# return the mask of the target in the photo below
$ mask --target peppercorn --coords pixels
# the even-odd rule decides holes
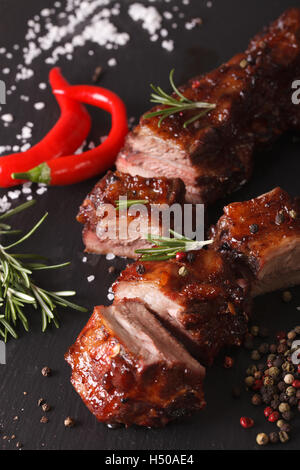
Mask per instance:
[[[289,372],[290,373],[294,372],[294,368],[293,364],[289,363],[291,362],[285,361],[287,362],[284,362],[282,366],[282,370],[285,372]]]
[[[254,365],[250,365],[247,369],[246,371],[247,375],[255,375],[253,374],[257,371],[257,367]]]
[[[65,418],[64,422],[64,426],[67,427],[72,427],[76,424],[75,423],[74,419],[69,416],[66,418]]]
[[[279,331],[276,335],[278,341],[279,341],[285,338],[286,337],[286,333],[283,331]]]
[[[280,431],[279,434],[280,441],[283,443],[285,443],[289,440],[289,436],[287,432],[283,431]]]
[[[256,371],[254,374],[254,378],[257,379],[261,379],[263,374],[262,371]]]
[[[181,266],[178,271],[178,274],[183,277],[187,275],[188,273],[188,271],[186,267],[185,266]]]
[[[240,419],[240,423],[243,428],[247,429],[253,427],[254,423],[253,419],[248,417],[241,417]]]
[[[233,358],[229,356],[225,356],[224,362],[224,366],[225,368],[229,368],[233,367],[234,363],[234,362]]]
[[[276,354],[277,349],[277,345],[275,344],[271,344],[269,347],[269,351],[274,354],[275,352]]]
[[[42,416],[42,418],[40,420],[41,423],[45,424],[49,422],[49,420],[46,416]]]
[[[282,413],[286,412],[290,410],[290,407],[288,403],[280,403],[280,404],[278,408],[281,413]]]
[[[272,377],[266,376],[264,379],[263,384],[266,386],[270,386],[274,385],[274,381]]]
[[[258,351],[257,350],[253,350],[251,354],[251,359],[254,360],[259,360],[261,357]]]
[[[290,411],[286,411],[282,413],[282,416],[284,420],[289,421],[293,418],[293,414],[292,411],[288,410]]]
[[[300,380],[294,380],[292,384],[293,387],[297,389],[300,389]]]
[[[256,437],[256,441],[258,445],[267,445],[269,441],[269,438],[267,434],[263,433],[259,433]]]
[[[276,358],[276,355],[274,354],[269,354],[267,358],[268,363],[272,363]]]
[[[254,394],[252,397],[251,401],[253,405],[258,406],[262,404],[262,399],[260,395],[258,394]]]
[[[193,263],[196,257],[195,253],[191,252],[188,252],[186,256],[187,260],[190,264]]]
[[[278,368],[273,366],[274,367],[269,368],[268,371],[268,375],[272,377],[273,378],[279,377],[278,376],[280,372]]]
[[[258,225],[256,224],[251,224],[249,227],[250,233],[253,234],[257,233],[259,229]]]
[[[281,367],[284,361],[281,357],[277,356],[274,360],[273,362],[273,366],[279,368]]]
[[[266,354],[269,350],[269,344],[267,343],[263,343],[259,345],[258,351],[262,354]]]
[[[295,395],[296,391],[296,389],[294,387],[290,386],[286,389],[286,393],[288,397],[290,397],[294,395]]]
[[[140,264],[139,263],[136,267],[136,270],[137,274],[143,275],[144,274],[146,270],[144,265]]]
[[[285,391],[287,387],[286,386],[286,385],[284,381],[280,381],[277,385],[277,387],[281,392]]]
[[[288,346],[284,343],[281,343],[277,348],[277,352],[280,354],[284,353],[288,350]]]
[[[42,409],[45,413],[46,412],[50,411],[51,408],[49,404],[45,403],[43,404],[42,405]]]
[[[259,332],[259,327],[257,326],[252,326],[250,330],[251,334],[254,336],[258,336]]]
[[[297,337],[295,336],[297,336],[295,331],[293,330],[289,332],[288,333],[287,335],[288,339],[293,340]]]
[[[52,371],[51,370],[49,367],[45,366],[46,367],[43,367],[41,371],[42,375],[46,377],[50,376]]]
[[[281,431],[288,432],[292,431],[291,430],[291,425],[289,423],[285,423],[281,426],[280,430],[281,428]]]
[[[287,423],[282,419],[279,419],[276,423],[277,426],[281,429],[283,425]]]
[[[294,330],[298,336],[299,334],[300,336],[300,324],[298,327],[297,325],[294,329]]]
[[[245,378],[245,383],[247,387],[252,387],[254,383],[255,379],[253,378],[255,377],[249,376]]]
[[[286,374],[284,377],[284,382],[289,385],[291,385],[292,384],[294,380],[294,376],[291,374]]]
[[[44,399],[42,398],[40,398],[37,403],[38,406],[40,406],[44,403]]]
[[[186,260],[186,253],[184,252],[177,252],[176,255],[176,260],[180,262],[182,262]]]
[[[264,409],[264,413],[265,417],[268,417],[272,414],[273,410],[271,407],[267,407]]]
[[[271,406],[274,410],[278,408],[280,404],[280,400],[277,398],[278,399],[273,399],[270,404]]]
[[[268,420],[269,421],[274,423],[274,422],[278,421],[279,417],[280,417],[279,412],[275,411],[274,411],[269,415]]]
[[[279,440],[279,436],[277,432],[273,432],[269,434],[269,441],[274,444],[278,442]]]
[[[284,302],[290,302],[292,299],[292,295],[290,291],[284,291],[282,294],[282,298]]]
[[[296,397],[297,396],[293,396],[289,398],[289,404],[291,407],[295,407],[297,405],[298,401]]]

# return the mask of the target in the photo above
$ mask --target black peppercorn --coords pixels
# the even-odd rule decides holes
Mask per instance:
[[[249,227],[250,232],[253,234],[257,233],[259,229],[258,225],[256,224],[251,224]]]
[[[284,418],[286,421],[290,421],[293,417],[293,415],[292,411],[288,410],[290,411],[286,411],[282,413],[283,420]]]
[[[144,265],[140,264],[139,263],[136,267],[136,272],[141,275],[143,275],[145,272],[146,271]]]
[[[186,256],[186,258],[189,263],[193,263],[195,259],[195,254],[191,252],[188,252]]]
[[[269,441],[274,444],[278,442],[279,440],[279,436],[277,432],[273,432],[269,434]]]

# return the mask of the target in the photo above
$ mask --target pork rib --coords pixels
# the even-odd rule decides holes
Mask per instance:
[[[150,230],[142,231],[143,222],[142,216],[138,216],[139,222],[139,230],[135,230],[131,232],[127,229],[124,237],[119,236],[120,230],[120,221],[124,221],[124,216],[128,225],[137,217],[125,215],[121,216],[119,211],[108,216],[101,208],[108,204],[115,206],[115,202],[121,196],[127,196],[127,200],[147,200],[152,204],[162,205],[166,204],[170,206],[176,203],[183,205],[185,198],[185,188],[183,182],[177,178],[173,179],[161,178],[145,178],[138,176],[132,176],[122,173],[109,171],[95,186],[85,199],[80,208],[77,220],[84,225],[83,232],[83,241],[87,252],[93,253],[104,254],[111,252],[117,255],[132,258],[137,258],[135,251],[136,249],[147,248],[152,245],[145,238],[145,233],[147,234]],[[111,221],[116,226],[116,236],[112,237],[108,231],[108,217],[114,217],[116,215],[115,222]],[[144,218],[147,225],[156,222],[152,219],[149,205],[145,205],[146,215]],[[162,229],[159,219],[157,223],[158,234],[162,234]]]
[[[295,8],[286,11],[282,16],[251,41],[246,51],[235,56],[229,61],[207,75],[196,77],[179,89],[189,99],[195,101],[204,101],[216,104],[216,108],[204,117],[184,129],[182,124],[193,115],[194,111],[168,116],[158,128],[158,117],[147,119],[142,117],[138,126],[129,134],[116,162],[117,170],[134,175],[140,175],[144,177],[181,177],[186,185],[187,201],[210,203],[237,189],[248,180],[251,174],[253,162],[253,154],[256,149],[271,143],[288,129],[300,129],[300,107],[293,104],[291,100],[291,83],[300,73],[300,9]]]
[[[151,427],[161,426],[178,417],[199,410],[205,405],[202,387],[205,371],[203,367],[188,354],[185,350],[161,325],[147,308],[137,300],[126,300],[110,307],[96,307],[88,323],[66,355],[67,360],[72,368],[72,384],[90,410],[99,421],[112,424],[121,423],[128,425],[136,424]]]
[[[249,201],[232,203],[224,208],[224,214],[219,220],[216,226],[212,231],[219,249],[229,261],[241,264],[248,267],[252,280],[252,296],[295,285],[300,283],[300,231],[299,202],[291,197],[282,188],[278,187],[269,192]]]

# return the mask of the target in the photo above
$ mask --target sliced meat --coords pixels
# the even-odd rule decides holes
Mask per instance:
[[[77,220],[84,225],[83,232],[83,240],[87,252],[105,254],[110,252],[116,255],[132,258],[137,258],[135,250],[152,246],[144,237],[150,231],[147,227],[151,224],[155,226],[152,233],[162,234],[163,230],[160,218],[151,214],[151,209],[149,204],[144,204],[145,216],[141,213],[129,215],[132,209],[122,211],[111,211],[107,212],[106,208],[108,204],[114,207],[121,196],[127,196],[127,200],[147,200],[151,204],[161,205],[166,204],[171,206],[176,203],[183,205],[185,197],[185,188],[183,183],[180,179],[154,178],[145,178],[138,176],[132,176],[122,173],[109,171],[95,186],[91,192],[86,198],[80,208]]]
[[[300,284],[300,230],[299,203],[288,195],[285,191],[278,187],[269,192],[249,201],[232,203],[224,208],[224,214],[219,220],[213,232],[219,250],[231,261],[237,262],[248,267],[253,282],[252,295],[257,295],[294,285]]]
[[[164,324],[187,348],[191,354],[200,359],[201,363],[210,365],[221,348],[226,345],[239,345],[247,329],[247,324],[249,307],[247,281],[232,271],[230,264],[225,262],[221,254],[212,249],[204,250],[189,253],[188,261],[180,262],[175,259],[167,261],[138,261],[128,266],[113,286],[115,294],[115,303],[125,298],[138,298],[151,308]]]
[[[162,426],[177,417],[197,411],[205,405],[202,385],[205,373],[205,369],[187,353],[183,346],[168,333],[150,311],[139,300],[126,300],[110,307],[96,307],[88,323],[66,355],[66,359],[72,367],[72,383],[87,406],[99,421],[112,424],[117,423],[128,425],[136,424],[151,427]]]
[[[148,119],[142,117],[140,123],[128,136],[124,147],[117,159],[117,170],[145,177],[180,177],[185,182],[188,201],[210,203],[237,189],[249,179],[252,169],[254,151],[258,148],[270,144],[288,129],[300,129],[300,107],[293,104],[291,98],[291,84],[295,77],[300,76],[300,9],[294,8],[287,11],[269,27],[251,41],[245,53],[239,54],[207,75],[196,77],[180,88],[181,92],[192,101],[204,101],[216,104],[216,108],[187,128],[183,128],[183,123],[200,110],[190,111],[169,116],[158,128],[159,116]],[[152,111],[164,108],[156,106]]]

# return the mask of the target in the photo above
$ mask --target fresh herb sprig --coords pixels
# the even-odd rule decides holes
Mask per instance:
[[[9,333],[14,339],[18,337],[16,330],[17,323],[21,322],[25,330],[29,331],[29,325],[27,317],[24,312],[27,304],[31,305],[36,309],[40,308],[42,319],[42,331],[44,332],[49,324],[53,322],[56,327],[58,327],[57,306],[69,307],[73,309],[85,312],[86,309],[66,300],[65,297],[76,295],[75,291],[49,291],[38,286],[33,280],[31,276],[33,270],[41,270],[61,268],[70,264],[69,262],[55,265],[48,265],[45,258],[41,256],[33,254],[12,254],[10,250],[23,242],[31,236],[39,227],[47,216],[47,212],[36,224],[30,231],[18,240],[6,246],[0,244],[0,307],[2,307],[2,311],[0,311],[0,335],[7,341]],[[11,226],[1,222],[2,221],[28,208],[36,202],[33,200],[20,205],[0,216],[0,225],[1,233],[7,235],[11,235],[17,232],[11,229]],[[39,262],[34,262],[34,260],[39,260]]]
[[[115,201],[116,209],[119,210],[123,210],[129,208],[134,205],[137,204],[141,204],[145,205],[149,203],[149,200],[143,199],[145,200],[126,200],[128,199],[121,200],[120,199]]]
[[[173,114],[190,110],[201,109],[203,110],[184,122],[183,127],[186,128],[190,124],[199,119],[217,106],[215,104],[204,102],[198,102],[190,100],[183,95],[175,85],[173,80],[174,70],[176,69],[172,69],[169,75],[169,80],[172,88],[177,97],[168,94],[159,87],[152,84],[150,85],[154,93],[151,94],[151,102],[154,103],[166,106],[166,108],[145,114],[144,118],[148,119],[157,116],[161,116],[158,122],[158,127],[160,127],[163,120]]]
[[[193,250],[198,250],[202,248],[206,245],[211,244],[214,240],[200,241],[195,241],[181,235],[170,229],[170,234],[173,235],[173,238],[157,236],[153,236],[150,234],[147,235],[147,240],[155,245],[154,247],[146,249],[139,249],[134,251],[138,254],[142,254],[140,260],[145,261],[154,261],[167,260],[176,257],[177,252],[185,252]]]

